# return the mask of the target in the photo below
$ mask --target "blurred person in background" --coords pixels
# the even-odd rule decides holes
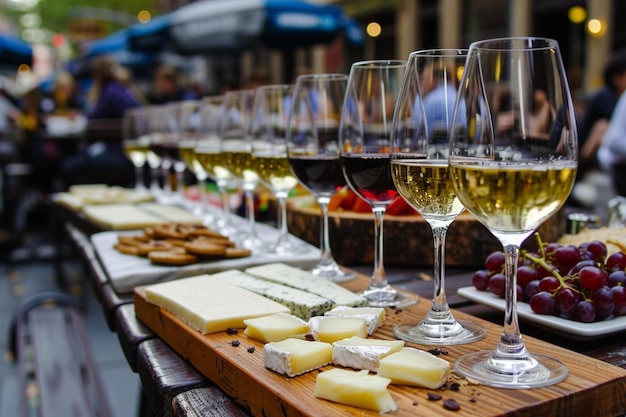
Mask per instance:
[[[147,101],[152,104],[161,104],[178,101],[197,99],[197,94],[192,90],[185,87],[182,82],[179,70],[174,66],[167,64],[163,64],[156,69],[154,76],[154,82],[153,89],[147,95]]]
[[[600,166],[610,175],[615,192],[622,196],[626,196],[626,98],[626,94],[622,93],[614,109],[611,119],[601,140],[601,144],[597,152],[597,156]]]
[[[92,103],[86,114],[88,121],[88,139],[94,140],[84,152],[69,156],[62,162],[62,172],[66,185],[96,182],[105,183],[111,185],[130,185],[134,180],[134,167],[123,152],[121,136],[121,122],[126,109],[142,105],[140,100],[123,79],[124,73],[112,58],[105,56],[94,59],[91,69],[93,82]]]

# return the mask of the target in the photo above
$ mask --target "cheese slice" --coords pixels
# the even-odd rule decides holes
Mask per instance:
[[[398,352],[381,359],[378,371],[378,375],[391,379],[393,384],[406,385],[429,388],[433,389],[441,387],[447,380],[449,375],[450,367],[448,362],[425,351],[413,348],[404,348]]]
[[[312,293],[325,298],[333,302],[333,307],[341,305],[350,306],[358,306],[365,305],[366,301],[363,297],[348,290],[324,278],[315,275],[307,271],[282,263],[273,263],[247,268],[244,272],[258,277]]]
[[[244,334],[247,336],[265,342],[274,342],[284,340],[293,337],[303,337],[309,330],[307,322],[294,315],[282,313],[244,320],[245,327]]]
[[[108,204],[104,205],[98,204],[96,205],[84,205],[82,210],[86,218],[91,221],[106,228],[117,230],[139,229],[163,223],[163,219],[140,209],[136,205],[130,204]]]
[[[353,336],[353,337],[337,341],[331,344],[333,345],[332,360],[334,365],[353,368],[359,370],[366,369],[373,372],[377,372],[380,364],[380,360],[390,354],[400,351],[404,346],[404,341],[399,340],[366,339],[361,337]]]
[[[384,322],[385,318],[385,309],[378,307],[360,307],[338,306],[323,314],[326,316],[337,316],[358,317],[363,318],[366,322],[368,335],[372,335]]]
[[[332,346],[328,343],[289,338],[285,340],[277,342],[272,342],[265,344],[263,352],[264,358],[264,363],[267,368],[284,375],[291,377],[305,373],[321,367],[331,363],[332,353]]]
[[[171,205],[155,203],[145,203],[139,205],[140,208],[167,221],[192,224],[202,224],[202,219],[201,219],[189,211],[183,208]]]
[[[233,284],[262,295],[284,305],[290,309],[292,314],[304,320],[308,320],[313,316],[322,315],[333,307],[332,301],[314,294],[259,278],[237,270],[228,270],[211,275]]]
[[[357,317],[329,316],[312,317],[309,321],[309,327],[315,340],[331,343],[354,336],[358,336],[363,338],[367,337],[367,327],[364,319]]]
[[[398,410],[398,408],[387,388],[390,382],[390,379],[375,375],[369,375],[367,370],[359,371],[347,370],[336,368],[317,374],[314,396],[342,404],[359,407],[384,413]]]
[[[215,278],[205,275],[193,277],[152,285],[145,287],[146,300],[170,312],[182,321],[204,334],[212,333],[225,330],[229,328],[243,328],[245,319],[264,316],[276,313],[289,313],[289,309],[278,303],[262,296]]]

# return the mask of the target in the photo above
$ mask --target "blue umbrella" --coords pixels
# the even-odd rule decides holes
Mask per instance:
[[[85,57],[89,58],[105,54],[111,54],[125,50],[127,50],[127,45],[128,29],[123,29],[97,40],[87,43],[84,47],[83,52]]]
[[[30,45],[19,38],[5,33],[0,33],[0,66],[17,66],[23,64],[32,65],[33,51]]]
[[[128,27],[128,32],[127,36],[128,46],[131,51],[142,51],[151,52],[162,51],[167,48],[169,37],[168,29],[170,25],[171,18],[171,14],[165,14],[154,18],[146,23],[136,23]]]
[[[345,29],[347,19],[340,8],[330,5],[321,5],[299,0],[201,0],[180,8],[172,13],[169,31],[174,45],[177,51],[184,54],[202,53],[215,51],[244,49],[259,41],[270,47],[277,48],[289,48],[330,42]],[[355,30],[353,25],[351,31]]]

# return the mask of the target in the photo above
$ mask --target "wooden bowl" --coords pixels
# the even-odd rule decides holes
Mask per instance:
[[[384,264],[391,266],[433,266],[433,241],[431,229],[427,222],[419,215],[400,216],[384,215]],[[360,213],[344,211],[331,211],[329,217],[329,229],[332,253],[337,262],[343,265],[374,264],[374,219],[372,213]],[[486,257],[494,251],[502,250],[501,244],[488,230],[469,213],[463,212],[451,225],[447,233],[446,246],[446,266],[482,268]],[[291,233],[314,245],[319,246],[320,236],[320,213],[313,196],[307,195],[291,198],[288,203],[288,228]],[[543,242],[554,242],[563,235],[565,228],[565,219],[562,209],[538,229]],[[537,249],[537,241],[533,235],[525,243],[524,248],[532,250]]]

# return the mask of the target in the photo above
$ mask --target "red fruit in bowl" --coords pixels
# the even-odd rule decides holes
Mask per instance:
[[[598,267],[594,266],[586,266],[580,270],[579,275],[579,282],[582,288],[592,290],[596,290],[608,284],[608,274],[602,269]]]

